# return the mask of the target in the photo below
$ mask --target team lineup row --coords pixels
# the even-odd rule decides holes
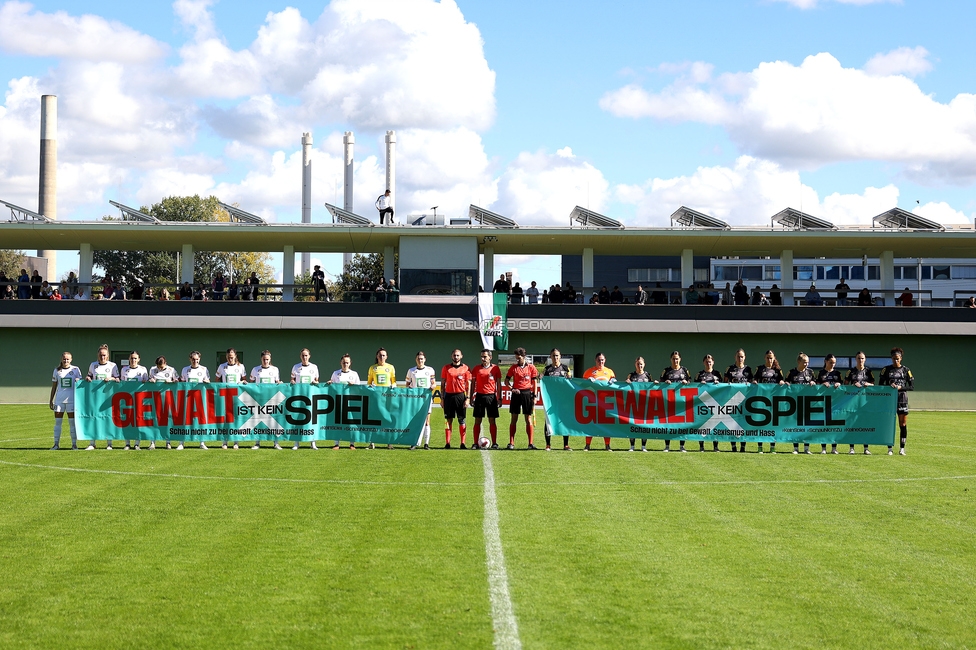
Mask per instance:
[[[497,429],[503,384],[511,389],[509,440],[506,449],[514,449],[519,415],[523,415],[529,450],[535,450],[533,410],[540,396],[539,373],[520,347],[503,383],[500,368],[492,362],[492,350],[481,351],[481,364],[472,369],[463,363],[461,349],[452,350],[451,362],[441,368],[441,399],[445,420],[445,449],[450,449],[454,419],[458,422],[461,449],[466,449],[466,417],[469,406],[473,409],[474,424],[472,448],[498,448]],[[745,364],[745,351],[740,348],[724,374],[716,370],[714,358],[708,353],[703,360],[703,368],[694,378],[682,364],[679,351],[671,352],[670,364],[656,381],[650,377],[643,357],[636,357],[634,371],[627,374],[626,383],[734,383],[823,385],[838,388],[843,385],[864,386],[883,385],[897,389],[897,409],[900,431],[900,455],[905,455],[908,408],[907,391],[914,390],[914,376],[902,363],[903,351],[898,347],[891,349],[891,364],[882,369],[877,383],[872,370],[865,367],[866,353],[857,352],[855,366],[844,375],[836,367],[836,356],[827,354],[823,366],[816,374],[809,366],[809,357],[801,352],[794,367],[785,377],[773,350],[766,351],[763,365],[754,369]],[[139,352],[131,352],[128,365],[121,367],[109,360],[109,346],[101,345],[85,376],[73,362],[73,354],[65,352],[53,375],[50,404],[55,416],[53,449],[59,449],[63,416],[67,413],[73,450],[78,448],[74,416],[74,388],[77,381],[106,381],[211,383],[209,368],[200,365],[200,352],[190,352],[189,363],[179,374],[161,355],[148,371],[141,363]],[[227,384],[249,383],[274,384],[283,382],[278,368],[271,363],[271,351],[263,350],[260,364],[248,372],[232,347],[212,379]],[[308,349],[303,347],[290,375],[291,384],[362,384],[348,353],[340,357],[340,367],[323,383]],[[367,375],[366,385],[396,388],[396,371],[383,347],[379,349]],[[407,372],[405,386],[433,391],[436,386],[436,371],[427,365],[424,352],[417,352],[416,365]],[[604,353],[596,353],[595,364],[584,372],[583,379],[608,383],[617,382],[616,374],[607,366]],[[571,371],[561,358],[561,352],[554,348],[541,376],[572,377]],[[429,450],[430,432],[430,410],[416,445]],[[746,452],[746,442],[731,442],[731,451]],[[490,439],[481,435],[483,418],[488,417]],[[544,449],[551,450],[551,432],[546,424]],[[125,449],[140,448],[138,440],[126,440]],[[570,452],[569,436],[563,436],[563,449]],[[586,436],[584,450],[589,451],[593,437]],[[606,451],[611,451],[610,437],[604,438]],[[647,451],[647,439],[641,440],[641,451]],[[670,451],[670,440],[664,440],[664,452]],[[630,438],[630,452],[635,450],[636,439]],[[793,454],[799,453],[799,443],[794,443]],[[763,442],[758,442],[758,453],[763,453]],[[713,451],[719,451],[719,442],[713,442]],[[680,451],[685,452],[685,440],[681,440]],[[804,444],[804,453],[810,454],[809,444]],[[770,451],[775,453],[775,442],[770,442]],[[700,441],[700,451],[705,451],[705,443]],[[155,441],[150,441],[149,449],[155,449]],[[256,440],[251,449],[261,448]],[[850,445],[850,454],[855,453],[855,445]],[[332,449],[341,448],[338,439]],[[183,442],[178,442],[176,449],[183,449]],[[87,449],[96,449],[93,440]],[[820,453],[828,453],[824,443]],[[870,454],[867,444],[863,453]],[[199,448],[208,449],[202,441]],[[281,448],[276,440],[273,448]],[[834,443],[832,453],[838,453]]]

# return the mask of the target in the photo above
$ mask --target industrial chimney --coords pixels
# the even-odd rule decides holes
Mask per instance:
[[[302,137],[303,166],[302,171],[302,224],[311,224],[311,185],[312,175],[311,152],[313,141],[311,134],[307,132]],[[301,255],[301,274],[304,275],[310,273],[310,252],[303,252]]]
[[[41,100],[41,121],[38,213],[52,219],[57,219],[57,97],[53,95],[42,95]],[[46,260],[47,270],[44,279],[54,283],[56,270],[56,251],[50,250],[38,250],[36,255]]]
[[[354,212],[353,205],[354,151],[355,138],[353,132],[349,131],[344,133],[343,139],[344,147],[344,194],[343,207],[345,211]],[[352,259],[353,253],[343,253],[343,272]]]

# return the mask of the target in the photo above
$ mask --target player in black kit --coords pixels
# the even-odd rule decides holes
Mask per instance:
[[[779,362],[776,360],[775,353],[771,350],[767,350],[765,354],[765,360],[764,365],[757,368],[755,372],[755,383],[760,384],[777,384],[781,385],[785,384],[785,380],[783,376]],[[775,442],[770,442],[770,452],[775,454]],[[763,454],[763,444],[761,441],[758,445],[760,454]]]
[[[809,357],[805,353],[800,352],[797,358],[797,366],[789,372],[785,382],[792,385],[797,384],[816,385],[815,376],[813,372],[809,367]],[[809,447],[809,443],[804,443],[804,454],[810,454]],[[793,454],[798,454],[798,443],[793,443]]]
[[[753,383],[754,379],[752,368],[744,364],[746,356],[744,350],[740,348],[735,352],[735,363],[727,368],[724,379],[726,383]],[[740,444],[739,452],[746,452],[746,444],[743,440]],[[736,451],[737,442],[731,442],[732,451]]]
[[[704,384],[721,383],[723,380],[722,374],[714,369],[714,359],[711,354],[706,354],[703,360],[704,369],[697,374],[695,382]],[[713,451],[719,452],[719,445],[718,441],[713,441]],[[704,440],[700,444],[700,451],[704,451]],[[733,445],[733,452],[735,450]]]
[[[627,383],[649,383],[653,381],[645,370],[645,361],[643,357],[638,357],[635,361],[635,371],[628,374]],[[634,452],[636,438],[630,438],[630,446],[629,451]],[[647,440],[642,438],[641,452],[647,452],[646,445]]]
[[[897,414],[900,431],[900,455],[905,455],[905,447],[907,439],[907,417],[909,413],[907,391],[914,391],[914,378],[909,368],[902,365],[903,351],[899,346],[891,349],[892,364],[881,370],[879,385],[886,385],[897,389]],[[892,446],[888,446],[888,455],[893,455]]]
[[[571,374],[567,365],[561,363],[561,351],[553,347],[550,354],[550,361],[546,366],[543,372],[543,376],[556,377],[563,377],[570,378]],[[551,429],[547,418],[544,429],[546,450],[550,450],[551,446]],[[567,451],[572,451],[569,442],[569,436],[563,436],[564,445],[563,449]]]
[[[687,384],[691,379],[690,372],[684,367],[680,365],[681,358],[678,351],[671,352],[671,365],[663,370],[660,381],[668,384],[675,383],[680,383]],[[670,440],[664,440],[664,451],[668,453],[670,445]],[[680,452],[686,452],[685,445],[685,440],[680,441]]]
[[[875,380],[872,371],[864,366],[866,357],[864,351],[859,351],[855,358],[856,364],[855,368],[850,369],[845,380],[846,384],[860,387],[865,386],[871,386],[875,385]],[[855,454],[855,445],[851,443],[849,454]],[[867,445],[864,445],[864,455],[871,455]]]
[[[835,368],[836,364],[836,357],[832,354],[827,354],[824,359],[824,367],[818,372],[817,383],[830,387],[839,388],[843,383],[843,378],[841,372]],[[832,454],[837,454],[837,445],[835,443],[831,445],[832,450]],[[826,444],[822,444],[822,449],[821,454],[826,454]]]

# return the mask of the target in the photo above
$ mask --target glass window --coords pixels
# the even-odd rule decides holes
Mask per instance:
[[[781,281],[781,265],[765,265],[765,273],[764,280],[769,281]]]
[[[675,282],[681,282],[681,268],[671,268],[670,271],[670,281]]]
[[[930,280],[932,277],[932,267],[927,265],[922,267],[922,280]]]
[[[632,284],[635,283],[643,282],[643,280],[640,276],[640,269],[628,269],[628,282]]]
[[[830,280],[840,280],[840,266],[823,266],[825,279]]]
[[[763,267],[758,265],[756,266],[745,266],[741,267],[741,279],[748,281],[762,281]]]
[[[850,279],[850,267],[846,265],[839,267],[841,272],[841,277],[846,280],[846,279]]]
[[[825,269],[827,267],[817,265],[816,270],[816,279],[818,280],[822,280],[824,279],[824,275]]]
[[[739,266],[732,266],[724,265],[720,266],[716,265],[714,268],[714,280],[717,282],[723,282],[727,281],[732,282],[736,282],[739,278]]]
[[[932,266],[932,279],[937,280],[950,280],[950,266]]]
[[[880,266],[868,266],[868,280],[880,280]]]
[[[709,275],[709,268],[694,268],[694,281],[697,283],[705,283],[709,282],[708,273]]]
[[[976,279],[976,266],[970,265],[956,265],[952,267],[952,279]]]
[[[864,280],[864,266],[850,266],[850,280]]]
[[[814,279],[814,267],[811,265],[807,266],[794,266],[794,280],[811,281]]]
[[[918,266],[904,266],[900,267],[901,273],[901,279],[908,280],[918,280]],[[896,276],[897,278],[897,271]]]

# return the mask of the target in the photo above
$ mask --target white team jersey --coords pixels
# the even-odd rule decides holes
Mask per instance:
[[[117,365],[113,362],[109,361],[102,365],[97,361],[90,364],[88,375],[93,381],[108,381],[114,378],[119,378],[119,371]]]
[[[331,379],[331,383],[336,383],[357,384],[361,383],[360,377],[356,371],[352,370],[344,373],[340,370],[336,370],[332,375]]]
[[[54,399],[54,403],[57,409],[58,405],[73,407],[75,386],[76,381],[83,379],[80,369],[72,364],[66,370],[60,367],[56,368],[53,374],[53,381],[57,383],[57,387]]]
[[[136,366],[123,366],[120,372],[120,381],[127,381],[148,382],[149,376],[147,369],[140,365]]]
[[[300,362],[292,367],[291,378],[295,383],[302,384],[307,384],[318,381],[319,377],[319,372],[317,366],[311,363],[304,367]]]
[[[426,366],[421,369],[416,367],[410,368],[407,373],[406,380],[407,387],[429,389],[433,388],[435,382],[436,372],[432,367]]]
[[[171,383],[177,381],[178,377],[174,368],[169,366],[166,366],[161,369],[154,365],[149,372],[150,380],[159,383]]]
[[[183,368],[180,378],[181,382],[200,383],[209,382],[210,380],[209,370],[203,366],[199,366],[193,369],[190,365]]]
[[[262,384],[271,384],[278,383],[280,379],[279,371],[277,367],[272,365],[267,368],[259,366],[254,367],[250,374],[250,382]]]
[[[230,384],[236,384],[245,381],[247,375],[246,368],[240,363],[233,365],[228,365],[226,362],[219,365],[216,375],[217,381]]]

